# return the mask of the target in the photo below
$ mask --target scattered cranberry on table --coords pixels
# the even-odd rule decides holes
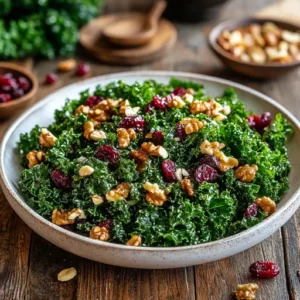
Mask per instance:
[[[265,261],[258,261],[254,263],[249,267],[249,269],[250,273],[254,276],[264,278],[273,278],[277,276],[280,272],[280,268],[276,263]]]
[[[29,80],[23,76],[15,76],[14,74],[10,73],[6,73],[2,75],[0,75],[0,103],[5,103],[21,97],[27,92],[31,89],[31,84]]]
[[[90,72],[90,66],[89,64],[84,62],[80,62],[78,65],[76,72],[76,75],[82,77],[80,76],[84,76]]]
[[[46,75],[45,79],[45,83],[50,85],[54,84],[57,80],[57,77],[54,73],[50,73]]]

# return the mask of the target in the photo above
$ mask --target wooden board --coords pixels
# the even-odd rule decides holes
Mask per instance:
[[[82,29],[80,33],[80,44],[93,55],[101,61],[115,64],[132,65],[140,64],[154,60],[166,54],[174,45],[177,39],[177,32],[175,26],[169,21],[162,19],[159,24],[158,32],[149,43],[138,47],[122,48],[114,45],[107,40],[101,33],[102,28],[115,21],[119,15],[108,15],[95,19]]]

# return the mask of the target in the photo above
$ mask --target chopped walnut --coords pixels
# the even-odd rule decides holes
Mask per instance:
[[[101,195],[94,194],[92,197],[92,201],[94,204],[95,205],[99,205],[103,203],[104,201],[103,197],[99,196]]]
[[[195,94],[195,90],[191,88],[187,88],[186,91],[187,94],[194,95]]]
[[[110,113],[109,113],[104,110],[98,109],[94,109],[96,110],[90,110],[88,118],[94,121],[101,122],[103,122],[108,121],[111,117]],[[101,103],[104,101],[100,102]]]
[[[236,178],[243,182],[249,182],[253,181],[256,175],[256,173],[258,169],[257,165],[254,164],[250,166],[247,164],[243,166],[240,166],[235,172],[235,174]]]
[[[89,114],[91,110],[89,106],[80,105],[75,111],[74,115],[77,116],[81,113],[85,115],[88,115]]]
[[[126,199],[129,195],[130,189],[130,185],[127,183],[121,183],[114,189],[106,193],[106,199],[109,201],[114,201]]]
[[[42,128],[41,131],[41,133],[39,137],[39,143],[43,146],[48,148],[52,147],[55,143],[57,139],[51,132],[44,128]]]
[[[189,175],[188,171],[186,169],[182,168],[177,168],[175,172],[176,179],[179,181],[180,181],[184,178],[182,177],[188,177]]]
[[[264,196],[260,198],[257,198],[255,201],[255,202],[263,211],[267,213],[268,216],[276,212],[276,203],[271,199],[268,197]]]
[[[130,141],[135,138],[136,138],[136,134],[134,130],[135,129],[129,128],[131,129],[119,128],[117,130],[118,141],[119,143],[119,147],[122,149],[126,148],[130,145]]]
[[[95,111],[98,109],[103,111],[106,112],[112,113],[114,109],[118,108],[123,100],[124,99],[119,99],[115,100],[111,99],[108,99],[104,100],[99,103],[94,107]]]
[[[85,215],[82,209],[78,208],[75,208],[68,212],[61,209],[60,211],[56,209],[53,210],[52,215],[52,223],[53,223],[59,226],[65,225],[69,225],[74,223],[76,218],[82,219],[85,218]]]
[[[192,133],[200,131],[205,125],[206,124],[205,121],[200,121],[194,118],[185,118],[180,121],[180,124],[184,124],[185,126],[185,131],[188,135]]]
[[[225,146],[225,144],[217,142],[210,142],[206,140],[204,140],[200,146],[200,152],[203,154],[214,155],[215,152],[218,151],[222,150]]]
[[[162,206],[167,200],[167,195],[163,189],[162,191],[158,185],[159,184],[152,184],[148,182],[146,182],[143,186],[146,191],[148,191],[148,193],[146,195],[146,201],[156,206]]]
[[[232,157],[228,157],[221,151],[225,146],[225,144],[217,142],[210,142],[206,140],[205,139],[200,146],[200,151],[202,154],[215,155],[219,162],[218,168],[223,172],[225,172],[230,169],[238,166],[238,160]]]
[[[34,151],[29,152],[26,156],[27,159],[29,163],[28,162],[28,167],[31,168],[32,168],[36,165],[44,161],[45,161],[45,155],[46,155],[43,151],[39,150],[41,151],[32,150]]]
[[[168,107],[173,108],[181,108],[185,106],[186,104],[181,97],[177,96],[174,96],[170,99],[172,100],[168,102]]]
[[[239,163],[237,159],[235,158],[226,156],[223,152],[219,151],[217,152],[214,153],[214,154],[217,158],[219,162],[219,163],[218,167],[220,171],[225,172],[232,168],[237,167]]]
[[[181,188],[187,192],[188,196],[192,197],[193,195],[194,197],[194,192],[193,185],[190,179],[186,178],[182,180],[180,184],[181,184]]]
[[[102,241],[106,241],[110,239],[110,235],[108,229],[104,227],[95,226],[91,228],[90,233],[90,238]]]
[[[255,298],[255,294],[258,289],[259,288],[257,284],[251,283],[247,283],[249,284],[239,284],[237,287],[236,291],[234,292],[237,300],[254,300]]]
[[[76,61],[77,60],[72,59],[68,59],[66,60],[60,61],[57,66],[57,69],[62,72],[66,72],[71,70],[75,68],[77,64]]]
[[[148,160],[149,158],[147,154],[147,153],[142,150],[131,150],[130,155],[137,160],[141,162],[144,162]]]
[[[155,145],[151,142],[144,142],[141,147],[143,151],[147,153],[148,155],[153,156],[158,156],[164,158],[164,159],[168,157],[168,154],[164,147]]]
[[[134,235],[136,236],[131,236],[133,237],[129,240],[128,241],[126,244],[126,245],[131,246],[140,246],[142,244],[142,240],[140,236]]]
[[[119,111],[122,116],[126,116],[125,111],[126,109],[131,107],[129,102],[130,101],[126,100],[121,102]]]

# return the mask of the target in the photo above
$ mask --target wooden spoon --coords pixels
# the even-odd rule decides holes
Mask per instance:
[[[156,34],[158,27],[158,23],[161,16],[166,7],[166,0],[158,0],[147,15],[141,14],[130,14],[126,17],[120,17],[120,20],[118,20],[104,28],[102,32],[104,36],[108,38],[111,42],[118,45],[127,46],[137,46],[148,43],[152,37]]]

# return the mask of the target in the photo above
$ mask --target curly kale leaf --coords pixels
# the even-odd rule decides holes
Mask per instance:
[[[286,151],[285,144],[290,136],[292,135],[293,131],[292,127],[288,122],[281,114],[277,114],[274,121],[265,131],[263,136],[263,140],[267,142],[271,149],[277,149],[285,153]]]

